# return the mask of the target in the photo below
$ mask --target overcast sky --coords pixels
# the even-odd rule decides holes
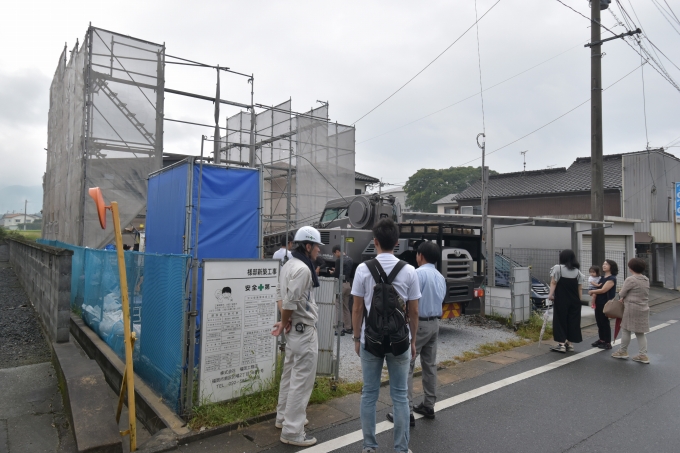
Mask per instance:
[[[293,110],[306,111],[320,100],[329,101],[331,120],[350,125],[394,92],[460,36],[475,20],[474,1],[367,1],[209,2],[195,0],[154,2],[10,2],[3,7],[4,21],[0,33],[0,185],[39,185],[44,174],[49,85],[65,42],[72,49],[77,37],[81,42],[90,21],[95,26],[166,45],[166,53],[255,74],[255,102],[276,105],[292,96]],[[484,93],[484,106],[488,153],[519,138],[579,105],[590,97],[590,51],[582,46],[590,37],[589,21],[554,0],[502,0],[479,24],[482,83],[487,88],[549,59],[553,59]],[[460,165],[481,155],[474,138],[483,128],[479,95],[396,131],[392,130],[448,106],[480,91],[476,36],[474,28],[424,72],[391,99],[356,124],[356,170],[399,184],[420,168],[444,168]],[[576,157],[590,155],[590,119],[588,103],[534,134],[487,157],[492,170],[506,172],[522,170],[521,151],[526,150],[527,170],[569,165]],[[642,74],[639,69],[604,93],[604,151],[609,154],[642,150],[646,145],[643,105]],[[680,136],[680,93],[647,64],[644,68],[649,144],[654,147],[667,145]],[[621,0],[631,16],[634,10],[649,38],[680,67],[680,36],[649,0]],[[642,64],[639,56],[620,39],[604,44],[603,83],[606,87]],[[214,95],[214,70],[167,66],[166,87]],[[211,129],[165,124],[165,151],[198,154],[201,133],[211,135]],[[211,102],[191,102],[166,94],[166,117],[210,123],[213,113]],[[251,90],[243,77],[222,78],[222,97],[248,103]],[[568,5],[589,16],[587,0],[564,0]],[[622,32],[609,12],[602,11],[603,23],[618,33]],[[661,59],[671,76],[680,83],[680,71],[661,55]],[[497,0],[478,0],[479,15],[487,11]],[[680,0],[667,1],[680,17]]]

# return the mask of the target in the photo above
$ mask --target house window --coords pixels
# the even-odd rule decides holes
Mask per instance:
[[[362,194],[362,190],[360,189],[356,189],[355,187],[355,195],[359,195]]]

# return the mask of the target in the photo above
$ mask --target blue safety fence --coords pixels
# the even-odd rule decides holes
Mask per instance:
[[[184,326],[190,256],[184,255],[147,254],[128,251],[124,252],[132,326],[137,338],[133,355],[135,372],[152,388],[161,395],[167,404],[176,411],[180,411],[180,393],[183,365]],[[84,322],[124,360],[125,359],[121,295],[116,251],[112,251],[84,248],[56,241],[38,240],[43,244],[73,250],[71,307],[75,312],[80,313]]]

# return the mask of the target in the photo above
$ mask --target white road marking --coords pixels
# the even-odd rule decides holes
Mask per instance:
[[[434,409],[437,412],[475,398],[507,386],[552,370],[587,357],[605,351],[596,347],[585,351],[513,376],[483,386],[441,401],[437,402]],[[299,451],[299,453],[328,453],[363,440],[363,434],[361,430],[358,430]],[[393,428],[393,424],[387,420],[376,424],[376,434],[384,432]],[[669,326],[677,322],[676,320],[670,320],[666,322],[650,328],[650,333]],[[620,339],[612,343],[614,346],[620,344]],[[416,420],[423,417],[418,414],[414,414]]]

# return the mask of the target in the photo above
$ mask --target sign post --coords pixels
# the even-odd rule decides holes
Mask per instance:
[[[675,214],[673,217],[672,250],[673,258],[673,289],[677,289],[677,253],[676,249],[677,243],[677,237],[676,239],[677,232],[676,228],[677,228],[678,217],[680,217],[680,182],[673,182],[674,190],[674,208]]]
[[[199,397],[201,401],[220,402],[261,390],[259,385],[272,379],[275,371],[276,351],[276,337],[271,335],[271,329],[277,319],[276,290],[278,283],[280,260],[203,260],[203,303],[201,313],[201,352],[199,382]]]

